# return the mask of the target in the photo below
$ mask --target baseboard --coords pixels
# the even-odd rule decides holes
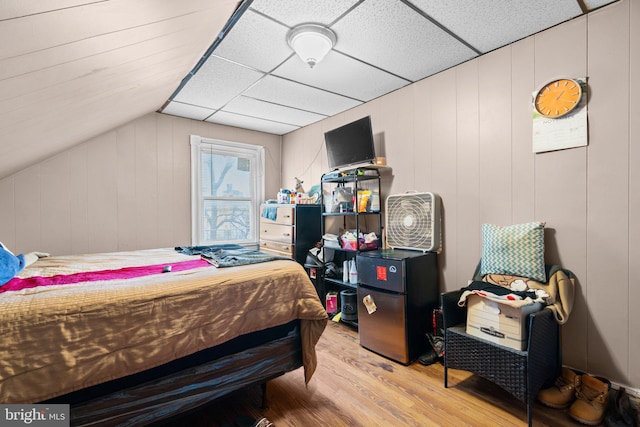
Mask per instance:
[[[640,410],[640,390],[623,385],[616,383],[612,382],[610,387],[618,391],[620,388],[624,388],[626,393],[629,397],[632,408],[637,408],[637,410]]]
[[[631,396],[633,396],[636,400],[640,399],[640,390],[638,389],[632,388],[625,385],[613,382],[611,382],[611,388],[618,390],[621,388],[624,388],[626,393]]]

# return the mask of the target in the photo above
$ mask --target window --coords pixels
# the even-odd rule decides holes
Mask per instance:
[[[209,139],[192,134],[191,139],[192,199],[192,245],[206,245],[226,243],[249,244],[256,244],[258,237],[259,206],[264,194],[264,148],[259,146]]]

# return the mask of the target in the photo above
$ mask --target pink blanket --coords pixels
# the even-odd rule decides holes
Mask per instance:
[[[4,285],[0,287],[0,293],[10,291],[14,291],[41,286],[61,285],[84,282],[134,278],[158,274],[168,271],[181,271],[208,266],[213,267],[210,263],[202,259],[185,261],[166,264],[160,264],[145,266],[127,267],[114,270],[107,270],[88,272],[83,272],[65,275],[57,275],[48,277],[36,276],[22,279],[17,277],[12,279]],[[170,270],[166,268],[170,266]]]

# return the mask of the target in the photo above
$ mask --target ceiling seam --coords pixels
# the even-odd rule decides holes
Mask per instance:
[[[233,115],[245,117],[258,119],[264,121],[269,122],[286,125],[298,128],[302,127],[303,126],[295,124],[283,122],[267,119],[261,117],[257,117],[246,114],[228,111],[221,111],[228,114],[233,114]],[[222,110],[219,110],[215,112],[218,112]]]
[[[281,76],[272,74],[281,64],[280,64],[271,70],[267,72],[262,71],[257,69],[228,59],[214,54],[213,56],[220,59],[237,65],[250,70],[264,74],[260,78],[243,90],[236,96],[227,102],[221,107],[217,108],[215,112],[221,110],[231,102],[241,96],[246,96],[245,93],[268,76],[280,79],[324,92],[337,96],[361,103],[365,103],[366,101],[346,95],[341,94],[318,87],[297,81]],[[296,54],[291,53],[283,63]],[[302,111],[306,111],[295,107],[286,106]],[[315,113],[319,115],[324,113]],[[172,102],[172,99],[168,100]]]
[[[331,27],[341,20],[362,4],[365,0],[360,0],[349,8],[339,16],[332,21],[327,27]]]
[[[289,56],[280,63],[267,72],[229,59],[212,53],[211,56],[259,73],[264,74],[258,80],[243,90],[235,97],[230,100],[226,103],[220,109],[227,105],[239,96],[243,96],[243,94],[265,78],[265,77],[270,76],[318,90],[338,96],[362,103],[368,102],[367,101],[347,95],[328,90],[323,88],[298,81],[273,73],[291,58],[296,55],[295,52],[291,52]],[[351,58],[372,67],[401,79],[410,83],[414,83],[412,81],[380,68],[353,57],[337,50],[332,49],[338,53]],[[171,97],[169,101],[174,100]]]
[[[257,80],[248,86],[222,105],[223,106],[216,108],[212,108],[216,110],[203,120],[206,121],[220,111],[232,113],[224,110],[225,107],[235,100],[245,95],[245,93],[267,77],[273,70],[266,72],[257,69],[243,64],[241,64],[218,55],[213,54],[212,56],[220,59],[237,65],[242,67],[263,74]],[[264,120],[268,120],[261,118],[252,116],[244,115],[248,117],[258,118]]]
[[[283,22],[280,21],[256,9],[252,8],[250,8],[251,12],[255,13],[263,17],[264,18],[269,20],[275,23],[287,28],[291,28],[291,27]]]
[[[346,95],[338,93],[328,90],[324,89],[305,83],[287,78],[282,76],[276,75],[271,75],[272,77],[288,81],[289,82],[301,85],[310,88],[318,90],[338,96],[362,103],[365,103],[366,101]]]
[[[403,80],[409,83],[413,83],[417,81],[415,80],[409,79],[396,74],[392,72],[358,58],[354,57],[351,55],[337,49],[333,49],[335,52],[345,56],[363,64],[393,76]]]
[[[204,107],[215,111],[202,120],[206,121],[218,112],[222,110],[230,103],[242,96],[247,91],[253,87],[269,75],[271,71],[267,72],[237,62],[218,55],[214,55],[212,51],[206,58],[203,63],[207,60],[212,57],[228,62],[246,69],[262,74],[259,78],[226,102],[221,107]],[[187,82],[189,81],[184,81],[184,85],[179,86],[169,99],[158,112],[162,112],[170,102],[181,102],[179,101],[174,101],[174,98]],[[187,77],[191,78],[192,74]],[[188,105],[194,105],[193,103]],[[199,107],[203,107],[200,104]]]
[[[339,16],[333,20],[333,21],[326,25],[316,21],[302,22],[296,24],[292,27],[285,23],[250,6],[250,10],[255,13],[273,22],[283,26],[289,29],[293,28],[301,24],[306,23],[316,23],[330,28],[332,26],[340,20],[345,16],[350,13],[365,0],[361,0],[349,8]]]
[[[466,41],[443,25],[431,17],[422,10],[407,0],[399,0],[404,4],[413,10],[421,16],[445,32],[459,42],[470,49],[478,55],[482,55],[484,53],[479,50]]]
[[[322,116],[326,118],[330,116],[328,114],[320,113],[317,112],[304,109],[290,106],[285,104],[281,104],[276,102],[270,101],[257,97],[250,96],[246,95],[242,95],[243,97],[270,104],[272,105],[295,109],[295,110],[305,112]]]
[[[64,10],[76,8],[89,6],[110,1],[108,0],[97,0],[97,1],[86,3],[65,7],[55,9],[51,9],[40,12],[34,13],[29,13],[24,15],[16,16],[4,19],[0,19],[0,22],[7,21],[15,19],[20,19],[33,16],[56,12]]]
[[[169,102],[173,100],[190,79],[195,75],[221,42],[229,31],[231,30],[254,0],[244,0],[233,13],[231,17],[227,22],[214,41],[194,67],[180,83],[174,92],[170,96],[167,103],[161,107],[160,113],[164,109]]]
[[[244,65],[215,54],[211,55],[222,60],[229,62],[250,70],[264,74],[250,85],[228,101],[218,108],[211,108],[216,110],[202,121],[207,121],[213,117],[217,112],[223,112],[266,121],[297,127],[301,127],[300,125],[282,122],[246,114],[236,113],[229,111],[223,109],[235,100],[241,97],[245,97],[267,102],[259,98],[251,97],[244,94],[268,76],[271,76],[277,78],[283,78],[281,77],[270,74],[295,54],[291,53],[281,64],[279,64],[271,70],[267,72],[262,71],[255,68]],[[273,103],[275,105],[279,105],[299,111],[306,111],[298,108],[286,105]],[[324,116],[329,117],[320,113],[316,113]],[[303,83],[293,82],[303,85]],[[336,95],[343,96],[343,95],[336,94]]]

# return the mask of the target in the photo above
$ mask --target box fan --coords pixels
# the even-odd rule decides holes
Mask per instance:
[[[441,201],[439,195],[429,192],[411,192],[402,194],[388,196],[386,200],[386,245],[394,249],[400,249],[419,250],[425,252],[439,250],[441,241],[440,228]]]

